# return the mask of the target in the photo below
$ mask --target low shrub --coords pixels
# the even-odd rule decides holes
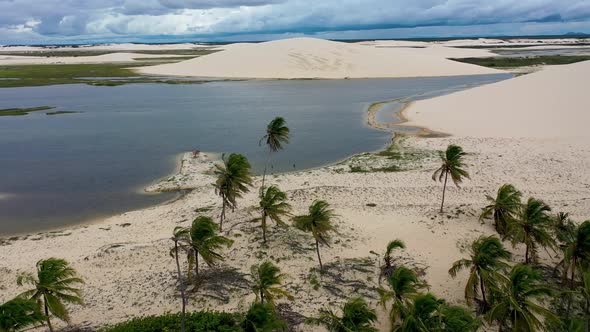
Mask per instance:
[[[228,332],[241,331],[240,324],[243,318],[239,315],[230,313],[202,311],[204,312],[194,312],[186,314],[186,332]],[[149,316],[137,318],[103,329],[101,332],[175,332],[180,331],[181,323],[181,313],[175,313],[173,314],[167,314],[159,316]]]

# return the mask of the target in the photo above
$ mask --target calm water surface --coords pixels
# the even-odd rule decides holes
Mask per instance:
[[[196,85],[139,84],[114,87],[98,87],[79,85],[0,89],[0,108],[31,107],[45,105],[56,106],[57,110],[78,111],[83,113],[48,116],[41,112],[19,117],[0,117],[0,234],[34,231],[78,223],[100,216],[105,216],[162,202],[172,196],[142,194],[141,189],[146,185],[173,172],[177,154],[196,149],[206,151],[243,153],[250,159],[256,171],[261,171],[267,150],[257,145],[267,123],[276,116],[285,116],[292,133],[291,142],[284,151],[273,156],[274,172],[314,167],[339,160],[356,153],[378,149],[389,142],[391,134],[367,127],[365,110],[371,102],[409,96],[434,95],[477,84],[506,79],[510,75],[484,75],[455,77],[400,79],[285,81],[218,82]]]

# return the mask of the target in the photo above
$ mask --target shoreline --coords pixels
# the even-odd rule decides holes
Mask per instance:
[[[380,149],[359,152],[331,162],[313,167],[296,170],[291,170],[269,174],[276,176],[308,172],[341,165],[367,153],[378,153],[386,150],[395,143],[400,136],[413,136],[425,138],[437,138],[448,137],[452,135],[433,131],[427,128],[413,125],[404,125],[408,120],[404,112],[416,101],[407,100],[416,96],[407,96],[398,98],[370,103],[364,108],[363,115],[367,119],[361,122],[373,129],[388,132],[391,136]],[[127,210],[113,214],[106,214],[81,221],[74,224],[54,227],[34,231],[11,233],[0,233],[0,241],[6,238],[19,237],[27,237],[58,232],[66,232],[93,225],[99,224],[109,219],[129,213],[172,203],[182,199],[186,194],[195,188],[169,187],[162,186],[166,181],[183,175],[183,165],[186,157],[193,153],[188,151],[178,153],[170,158],[176,161],[173,171],[165,175],[133,189],[131,191],[141,195],[174,194],[174,196],[161,202],[134,209]],[[381,107],[392,102],[399,102],[403,104],[402,108],[394,113],[400,118],[399,122],[380,123],[376,121],[375,115]],[[212,162],[220,162],[222,153],[200,151],[200,153],[211,157]],[[388,125],[394,126],[418,129],[418,133],[410,133],[397,131]],[[290,80],[292,79],[251,79],[265,81]],[[464,91],[474,87],[471,86],[458,91]],[[380,78],[384,79],[406,79],[404,78]],[[234,80],[221,80],[218,82],[225,82]],[[437,95],[426,99],[437,98]],[[374,78],[358,78],[361,80]],[[158,190],[158,186],[166,188]]]
[[[223,234],[234,241],[234,246],[222,252],[227,261],[213,268],[203,268],[207,280],[196,293],[191,293],[187,310],[243,311],[254,298],[251,289],[250,266],[271,259],[286,275],[285,288],[296,296],[296,300],[278,302],[293,312],[309,317],[317,314],[318,309],[339,307],[353,293],[366,297],[371,306],[377,306],[378,296],[374,290],[379,284],[376,278],[384,249],[391,240],[399,239],[405,242],[407,249],[396,253],[396,258],[406,266],[418,269],[434,294],[452,304],[465,305],[464,291],[469,271],[463,271],[453,278],[447,272],[455,260],[466,257],[465,249],[478,237],[496,234],[491,221],[481,223],[477,218],[486,204],[486,196],[495,193],[501,184],[510,183],[523,191],[523,196],[541,198],[556,211],[570,212],[573,220],[580,221],[590,217],[590,175],[587,171],[590,155],[587,141],[554,140],[542,138],[475,137],[456,134],[440,138],[397,135],[399,141],[381,154],[363,153],[342,164],[268,177],[269,184],[276,184],[288,195],[293,215],[305,214],[313,200],[326,199],[339,216],[335,223],[338,233],[329,246],[320,247],[327,272],[319,277],[312,236],[293,228],[269,227],[267,246],[262,246],[260,226],[251,222],[258,214],[259,197],[256,188],[260,186],[260,177],[255,176],[252,190],[241,198],[235,211],[229,212]],[[182,165],[189,171],[179,181],[196,184],[195,189],[180,200],[106,219],[103,223],[65,234],[16,241],[0,246],[0,256],[7,257],[5,272],[0,274],[0,285],[8,285],[0,293],[0,302],[25,290],[14,285],[17,274],[34,270],[35,262],[49,255],[67,259],[86,280],[84,290],[86,306],[72,306],[73,325],[97,327],[147,315],[179,311],[175,262],[169,255],[171,231],[177,226],[188,227],[196,216],[204,215],[216,218],[221,210],[221,203],[211,184],[216,178],[207,172],[212,162],[203,158]],[[444,214],[439,213],[442,184],[432,181],[431,174],[441,164],[437,151],[442,151],[450,144],[460,145],[467,151],[466,160],[471,177],[459,188],[448,186]],[[508,247],[513,255],[513,262],[524,261],[524,247]],[[376,327],[380,330],[388,330],[388,319],[381,309]],[[469,128],[474,123],[466,118],[460,125]],[[299,326],[298,331],[316,331],[308,326]],[[380,170],[387,165],[398,165],[398,169]],[[375,109],[380,102],[362,106]],[[358,165],[365,168],[359,172],[352,169]],[[542,256],[544,263],[553,258]],[[436,102],[446,97],[436,97]]]

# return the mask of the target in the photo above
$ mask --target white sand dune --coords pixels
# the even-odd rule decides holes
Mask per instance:
[[[104,63],[131,62],[137,61],[133,59],[166,58],[177,57],[180,55],[166,54],[151,54],[129,53],[112,53],[103,55],[93,56],[60,57],[19,56],[11,55],[0,55],[0,65],[23,65],[46,64],[81,64]]]
[[[438,131],[464,136],[489,137],[528,137],[543,138],[566,137],[590,137],[588,126],[590,122],[590,99],[588,99],[588,77],[590,77],[590,61],[568,65],[548,67],[542,71],[493,84],[479,87],[445,96],[417,102],[409,107],[404,114],[411,120],[408,125],[419,125]]]
[[[291,79],[302,78],[323,78],[330,79],[443,76],[468,75],[498,73],[502,71],[447,60],[442,56],[424,55],[417,49],[381,48],[370,46],[308,38],[297,38],[254,44],[241,44],[227,47],[225,51],[177,63],[139,68],[140,73],[148,74],[206,77]]]
[[[378,40],[380,41],[360,42],[358,45],[370,46],[383,49],[391,48],[404,49],[420,55],[428,55],[446,59],[455,58],[482,57],[493,57],[498,55],[486,49],[464,48],[451,47],[436,43],[425,42],[386,40]]]

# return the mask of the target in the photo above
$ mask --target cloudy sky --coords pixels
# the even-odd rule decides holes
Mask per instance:
[[[0,44],[11,44],[130,41],[139,42],[264,40],[304,35],[336,39],[392,38],[559,34],[574,32],[590,33],[590,0],[0,0]]]

